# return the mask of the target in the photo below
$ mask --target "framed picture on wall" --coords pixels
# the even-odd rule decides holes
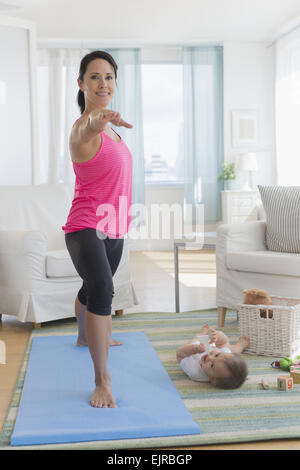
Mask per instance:
[[[259,142],[259,128],[258,124],[259,114],[257,110],[233,110],[232,113],[232,148],[245,148],[249,149],[257,147]]]

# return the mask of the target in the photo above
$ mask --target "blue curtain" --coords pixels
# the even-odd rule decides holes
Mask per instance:
[[[141,65],[141,50],[137,48],[114,48],[110,49],[102,49],[112,55],[118,66],[117,87],[114,97],[110,105],[110,108],[121,113],[121,116],[128,122],[134,126],[131,130],[123,127],[114,128],[117,133],[123,138],[132,153],[133,159],[133,179],[132,204],[145,204],[145,188],[144,165],[144,146],[143,129],[142,96]]]
[[[218,182],[218,176],[221,172],[224,159],[223,142],[223,48],[219,46],[206,46],[202,47],[183,47],[183,89],[184,111],[184,164],[185,172],[184,203],[193,208],[192,212],[185,212],[185,223],[196,224],[196,204],[204,204],[204,222],[213,224],[220,220],[221,216],[220,203],[220,192],[223,183]],[[192,220],[188,215],[192,213]]]

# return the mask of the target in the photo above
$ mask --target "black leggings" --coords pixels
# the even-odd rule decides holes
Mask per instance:
[[[82,230],[65,234],[65,239],[67,248],[75,268],[83,282],[82,286],[78,293],[78,299],[82,304],[87,306],[87,310],[92,313],[99,315],[111,315],[111,309],[112,299],[114,295],[113,276],[117,269],[121,259],[123,248],[124,240],[108,238],[102,239],[98,237],[95,229],[88,228]]]

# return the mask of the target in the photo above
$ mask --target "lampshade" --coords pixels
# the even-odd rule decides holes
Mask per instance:
[[[239,161],[238,159],[237,169],[243,171],[257,171],[258,169],[256,153],[254,152],[250,152],[248,153],[239,155]]]

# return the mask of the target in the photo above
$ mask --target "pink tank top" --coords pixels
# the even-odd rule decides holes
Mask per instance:
[[[112,238],[121,238],[129,231],[131,219],[129,212],[132,202],[132,156],[124,141],[117,142],[110,138],[105,132],[101,132],[101,145],[96,155],[86,162],[78,163],[73,162],[73,167],[76,177],[74,195],[71,208],[66,223],[61,229],[66,233],[92,228],[100,231]]]

